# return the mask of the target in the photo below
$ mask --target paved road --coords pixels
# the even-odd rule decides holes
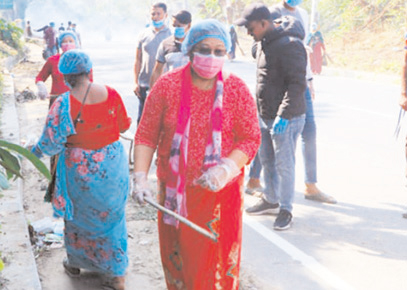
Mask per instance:
[[[369,81],[326,74],[315,78],[317,97],[314,103],[318,132],[318,166],[319,186],[326,192],[336,197],[339,201],[337,205],[325,205],[305,200],[301,194],[303,174],[301,153],[298,147],[297,165],[296,198],[294,208],[294,224],[292,229],[284,232],[276,232],[271,229],[275,217],[244,217],[243,266],[253,271],[268,289],[407,289],[407,279],[405,274],[407,270],[407,220],[401,219],[401,213],[407,209],[407,196],[404,184],[403,137],[396,141],[392,136],[397,121],[399,86],[379,80]],[[95,42],[84,43],[94,62],[95,82],[110,84],[117,89],[124,99],[130,115],[135,119],[137,114],[137,102],[132,90],[135,43],[114,40],[101,47]],[[255,63],[235,62],[227,63],[226,67],[242,77],[253,91],[255,82]],[[247,197],[245,202],[247,206],[256,202],[255,198]],[[402,129],[401,136],[405,136],[406,130]]]

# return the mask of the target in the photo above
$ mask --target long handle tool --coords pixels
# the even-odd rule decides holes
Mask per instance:
[[[206,237],[209,238],[215,242],[217,242],[217,238],[214,234],[199,226],[182,216],[160,205],[154,201],[148,198],[144,198],[144,200],[152,206],[161,211],[175,218]]]

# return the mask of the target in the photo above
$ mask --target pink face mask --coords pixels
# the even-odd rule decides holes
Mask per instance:
[[[201,77],[207,79],[211,79],[215,77],[222,69],[224,63],[225,57],[221,57],[215,56],[211,54],[209,55],[205,55],[195,52],[194,55],[193,59],[192,66],[195,72]]]
[[[76,47],[75,43],[69,42],[65,43],[62,43],[61,46],[62,51],[65,52],[72,49],[75,49]]]

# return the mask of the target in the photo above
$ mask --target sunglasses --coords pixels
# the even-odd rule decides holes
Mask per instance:
[[[198,48],[194,49],[194,52],[197,52],[203,55],[208,55],[212,54],[218,57],[222,57],[226,55],[226,50],[222,49],[216,49],[212,50],[211,48],[207,47],[196,47]]]

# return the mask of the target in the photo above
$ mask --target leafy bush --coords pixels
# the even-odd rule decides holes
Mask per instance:
[[[6,44],[18,50],[19,50],[23,47],[23,43],[21,39],[21,38],[23,34],[23,30],[17,26],[16,25],[16,24],[12,22],[10,23],[8,22],[4,19],[0,19],[0,40],[4,41]]]
[[[21,174],[21,168],[19,160],[16,154],[18,154],[24,157],[30,161],[38,170],[41,173],[49,180],[51,180],[51,176],[49,171],[43,162],[40,160],[32,153],[23,147],[0,139],[0,170],[0,186],[0,190],[9,188],[8,180],[12,178],[16,179],[17,177],[24,178]]]

